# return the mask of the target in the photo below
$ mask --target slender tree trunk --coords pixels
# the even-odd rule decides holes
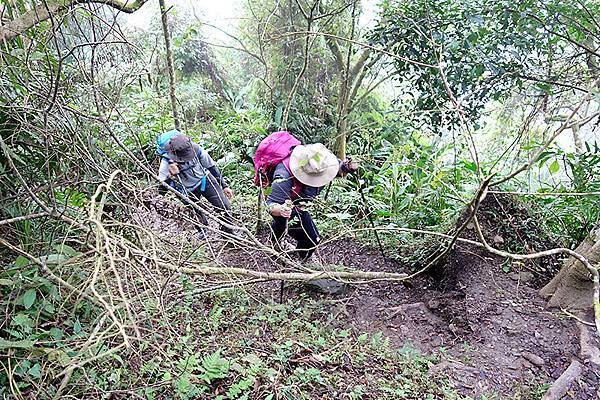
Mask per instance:
[[[343,160],[346,158],[346,148],[348,133],[348,116],[347,112],[343,111],[339,115],[339,121],[338,119],[336,134],[337,134],[334,146],[337,157]]]
[[[591,35],[587,35],[584,41],[585,47],[592,51],[587,51],[587,57],[586,62],[590,73],[593,79],[596,80],[600,78],[600,62],[599,57],[595,55],[600,50],[600,46],[597,45],[595,38]]]
[[[593,282],[590,276],[590,272],[578,261],[571,257],[564,264],[561,270],[549,283],[540,290],[540,295],[548,299],[548,306],[553,307],[558,307],[571,310],[588,310],[591,306],[590,302],[592,297]],[[600,262],[600,223],[596,227],[584,241],[579,245],[575,251],[587,258],[592,265],[598,265]]]
[[[297,75],[293,85],[289,92],[286,104],[283,110],[282,114],[281,125],[281,129],[286,130],[289,117],[289,113],[293,103],[294,97],[306,70],[308,66],[310,47],[311,49],[311,39],[310,35],[306,35],[305,42],[303,63],[301,69]],[[311,13],[307,21],[307,31],[311,31],[313,22],[313,18],[312,14],[313,10],[311,10]]]
[[[581,136],[579,132],[579,125],[575,124],[574,124],[572,128],[572,133],[575,150],[575,153],[579,155],[584,152],[584,145]]]
[[[351,72],[351,58],[353,54],[353,49],[352,42],[349,42],[347,52],[345,68],[343,69],[342,80],[340,83],[340,89],[338,107],[338,117],[336,125],[337,129],[337,134],[335,147],[338,158],[342,159],[346,159],[346,152],[347,132],[349,108],[349,92],[355,78],[355,77]],[[357,2],[354,2],[352,7],[350,40],[353,40],[355,35],[356,19],[356,10]]]
[[[177,106],[177,102],[175,84],[175,75],[173,63],[173,55],[172,53],[170,36],[168,27],[167,12],[164,0],[159,0],[159,4],[161,13],[161,17],[165,44],[167,63],[167,68],[169,80],[169,94],[171,103],[175,129],[180,130],[180,121]]]
[[[333,55],[339,72],[339,88],[336,112],[337,114],[334,147],[336,155],[341,159],[346,158],[346,152],[348,136],[348,119],[352,109],[352,104],[362,84],[364,76],[363,71],[367,62],[371,57],[372,52],[371,49],[364,49],[360,54],[354,65],[351,61],[354,54],[352,43],[348,45],[347,53],[344,55],[336,39],[329,37],[325,38],[326,43]],[[356,3],[354,3],[352,14],[352,27],[349,39],[353,40],[355,37],[355,27],[358,17],[356,14]],[[326,12],[321,7],[321,13]]]

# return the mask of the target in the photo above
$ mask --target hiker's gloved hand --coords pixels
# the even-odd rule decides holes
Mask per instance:
[[[234,193],[232,189],[228,187],[227,187],[223,189],[223,191],[225,195],[228,199],[232,199],[234,195]]]
[[[168,171],[171,178],[173,178],[177,175],[178,175],[180,171],[179,172],[178,164],[176,163],[169,163],[168,167]]]
[[[271,215],[275,217],[279,217],[290,218],[292,213],[292,209],[284,205],[279,204],[275,204],[270,207],[270,211]]]

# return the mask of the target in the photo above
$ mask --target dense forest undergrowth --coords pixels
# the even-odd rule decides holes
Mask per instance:
[[[0,3],[0,397],[10,399],[587,399],[600,398],[600,157],[598,133],[600,122],[600,9],[597,2],[529,1],[365,1],[309,0],[213,2],[9,0]],[[323,143],[342,160],[351,156],[359,170],[323,189],[320,196],[302,208],[312,214],[322,237],[311,260],[299,262],[289,238],[280,246],[270,237],[270,216],[263,202],[271,189],[253,186],[253,154],[267,134],[286,129],[304,143]],[[234,194],[230,204],[235,236],[222,231],[218,224],[228,222],[205,201],[185,206],[186,194],[168,188],[158,180],[157,136],[176,127],[211,154]],[[209,222],[204,239],[198,239],[196,210],[203,210]]]

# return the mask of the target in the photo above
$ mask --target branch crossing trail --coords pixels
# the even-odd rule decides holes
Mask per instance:
[[[594,328],[577,322],[559,311],[546,309],[544,300],[538,296],[538,290],[559,270],[561,261],[556,257],[532,263],[508,263],[482,249],[460,242],[443,265],[408,282],[375,282],[365,285],[344,285],[344,289],[332,293],[314,290],[313,286],[302,283],[287,282],[281,294],[279,282],[261,282],[248,285],[247,289],[253,296],[274,301],[302,298],[307,292],[311,297],[320,299],[339,324],[349,326],[358,332],[381,332],[398,348],[410,348],[428,354],[443,354],[441,362],[430,369],[430,374],[446,376],[460,393],[477,398],[483,394],[496,393],[510,399],[517,385],[532,387],[565,382],[564,372],[568,370],[573,360],[580,360],[586,349],[580,349],[580,337],[586,337],[588,348],[597,349],[599,344]],[[415,272],[399,262],[383,258],[377,249],[364,246],[351,238],[327,242],[317,250],[312,266],[343,266],[350,269],[378,272],[409,273]],[[527,226],[520,230],[497,222],[498,205],[485,199],[479,217],[482,229],[491,242],[524,241],[533,247],[547,245],[531,231],[524,238]],[[229,249],[217,243],[211,251],[217,264],[272,272],[281,270],[281,266],[259,252],[251,249]],[[147,227],[163,232],[175,243],[190,237],[193,227],[184,223],[180,229],[168,219],[176,213],[167,211],[158,203],[134,216],[134,220],[144,220]],[[577,399],[592,399],[599,395],[600,369],[592,363],[578,363],[577,379],[567,379],[569,392]],[[476,234],[473,229],[466,231],[465,237],[475,239]],[[269,240],[266,234],[258,237],[264,241]]]

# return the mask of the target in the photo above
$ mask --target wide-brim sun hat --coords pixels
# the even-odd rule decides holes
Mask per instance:
[[[321,143],[314,143],[316,144],[300,145],[296,146],[291,153],[289,165],[291,173],[303,184],[314,187],[320,187],[324,186],[333,180],[338,173],[339,169],[339,162],[336,156]]]
[[[196,153],[193,146],[192,142],[190,138],[182,134],[179,134],[172,137],[167,143],[166,147],[166,151],[170,159],[176,162],[184,163],[191,160],[195,157]]]

